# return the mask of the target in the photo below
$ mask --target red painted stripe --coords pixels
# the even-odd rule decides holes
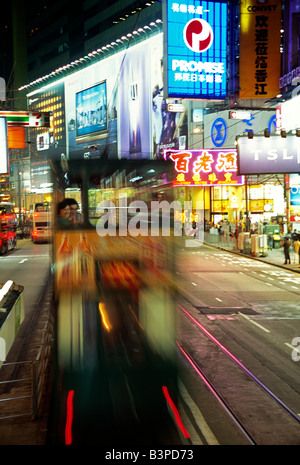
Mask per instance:
[[[11,121],[7,121],[7,126],[16,126],[18,127],[29,126],[29,122],[21,121],[17,121],[15,122]]]

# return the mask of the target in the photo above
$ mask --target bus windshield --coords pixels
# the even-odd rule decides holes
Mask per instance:
[[[35,206],[35,210],[33,211],[38,212],[49,212],[50,210],[50,204],[47,202],[44,202],[40,203],[36,203]]]

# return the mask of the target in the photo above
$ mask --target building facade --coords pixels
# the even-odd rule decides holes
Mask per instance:
[[[234,154],[236,164],[228,172],[238,177],[237,137],[262,135],[267,130],[271,140],[279,135],[278,109],[297,93],[297,55],[299,6],[297,1],[273,1],[272,5],[254,0],[237,2],[206,2],[212,13],[204,13],[204,2],[193,2],[194,8],[186,2],[119,2],[100,2],[89,0],[71,7],[68,1],[36,4],[37,14],[29,15],[27,21],[27,46],[28,78],[17,88],[26,98],[29,111],[51,112],[51,128],[28,129],[26,148],[11,152],[11,193],[16,205],[19,199],[17,186],[21,186],[22,205],[26,209],[33,196],[50,194],[47,163],[52,157],[81,158],[160,158],[173,156],[183,151],[190,151],[192,171],[190,181],[186,173],[174,170],[173,186],[180,198],[204,200],[206,221],[216,224],[223,220],[233,224],[233,228],[257,229],[263,223],[280,222],[287,227],[292,218],[293,228],[297,227],[298,212],[290,218],[290,173],[245,173],[235,183],[232,176],[220,178],[212,162],[205,168],[211,170],[207,179],[204,165],[195,170],[205,154],[221,157],[228,153]],[[205,52],[207,58],[199,60],[199,52],[186,36],[185,49],[189,48],[187,58],[174,56],[183,45],[177,42],[170,51],[166,48],[168,30],[166,24],[171,12],[175,23],[182,16],[182,24],[199,17],[212,27],[214,42],[220,41],[220,47]],[[191,90],[187,83],[196,80],[201,84]],[[225,16],[224,11],[226,15],[225,29],[220,18]],[[223,81],[224,85],[217,93],[218,83]],[[292,181],[295,188],[296,178]]]

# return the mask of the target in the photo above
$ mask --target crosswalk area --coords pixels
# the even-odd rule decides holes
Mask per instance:
[[[266,278],[272,281],[276,279],[284,283],[292,283],[298,286],[294,287],[300,291],[300,276],[292,271],[286,271],[282,269],[276,268],[270,264],[244,257],[236,257],[226,253],[215,253],[211,255],[213,255],[216,260],[221,260],[229,265],[238,265],[240,269],[244,271],[255,268],[257,269],[261,269],[260,274],[261,277]]]
[[[212,254],[216,260],[222,260],[231,265],[236,265],[248,268],[267,268],[272,266],[269,264],[254,260],[249,258],[232,255],[228,253],[216,253]]]

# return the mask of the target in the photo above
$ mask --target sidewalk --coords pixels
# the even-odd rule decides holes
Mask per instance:
[[[283,247],[270,249],[264,251],[266,256],[262,256],[262,254],[258,254],[254,257],[251,253],[241,252],[237,250],[235,245],[236,241],[221,240],[210,242],[208,236],[206,235],[204,242],[204,244],[239,255],[245,257],[271,264],[287,270],[294,271],[292,272],[300,273],[299,255],[295,256],[292,246],[290,250],[290,255],[291,263],[286,265],[284,263],[285,259],[284,256]],[[294,262],[296,257],[296,263]]]

